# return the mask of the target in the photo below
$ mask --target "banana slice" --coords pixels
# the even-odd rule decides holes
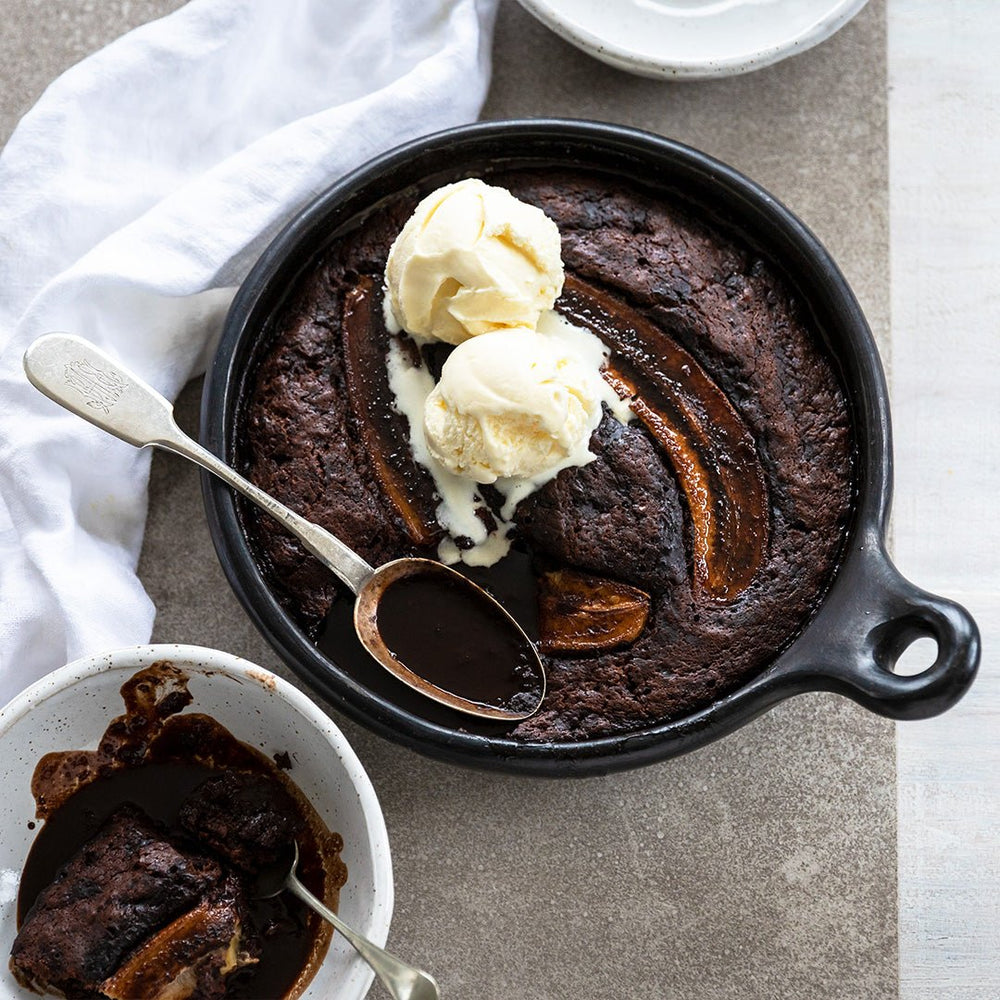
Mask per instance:
[[[542,574],[539,580],[538,604],[539,614],[539,644],[542,652],[549,654],[591,652],[619,648],[630,644],[638,638],[647,621],[650,609],[650,597],[641,590],[619,582],[564,568]]]
[[[385,366],[385,346],[375,334],[383,322],[372,277],[363,277],[345,298],[342,331],[347,390],[363,447],[386,497],[398,512],[413,544],[423,547],[436,544],[443,532],[436,522],[430,487],[420,482],[427,479],[427,474],[417,467],[407,448],[399,448],[399,431],[388,425],[392,411],[392,397]]]
[[[558,311],[571,321],[594,331],[613,350],[603,374],[621,398],[630,398],[631,409],[666,453],[685,497],[692,524],[693,575],[696,590],[713,599],[730,602],[747,588],[765,556],[769,530],[769,501],[765,477],[751,432],[727,397],[691,354],[630,305],[568,273],[562,298],[557,304]]]

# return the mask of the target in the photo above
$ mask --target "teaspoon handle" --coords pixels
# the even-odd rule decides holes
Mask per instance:
[[[439,991],[435,980],[427,973],[415,968],[400,960],[352,929],[307,889],[292,873],[286,877],[285,887],[304,903],[333,925],[369,965],[395,1000],[439,1000]]]
[[[180,430],[174,419],[172,406],[164,396],[88,341],[67,333],[50,333],[34,341],[24,355],[24,368],[29,381],[49,398],[98,427],[137,447],[156,446],[187,458],[219,478],[277,519],[356,594],[373,573],[372,567],[335,536],[289,509],[239,474]]]

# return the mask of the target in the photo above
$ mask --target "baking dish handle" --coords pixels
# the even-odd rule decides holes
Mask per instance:
[[[918,588],[899,573],[880,544],[855,554],[859,557],[842,573],[824,605],[824,612],[813,624],[820,627],[808,643],[813,655],[796,659],[812,674],[812,687],[843,693],[869,709],[894,719],[920,719],[940,714],[956,703],[966,692],[977,673],[980,657],[980,630],[967,610],[957,603]],[[938,647],[935,661],[922,672],[909,676],[892,672],[900,656],[911,643],[922,636],[934,639]]]

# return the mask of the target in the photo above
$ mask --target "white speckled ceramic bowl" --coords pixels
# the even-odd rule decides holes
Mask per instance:
[[[864,7],[868,0],[616,0],[519,0],[524,7],[563,38],[594,57],[625,71],[648,77],[677,80],[696,80],[747,73],[809,49],[837,31]]]
[[[294,764],[290,774],[330,827],[343,835],[348,878],[340,897],[340,915],[351,925],[379,944],[385,944],[393,906],[393,885],[387,833],[375,792],[357,757],[336,725],[309,699],[278,676],[231,654],[192,645],[151,645],[123,649],[75,661],[40,680],[0,710],[0,934],[0,998],[31,997],[17,985],[6,962],[15,934],[16,897],[19,875],[35,834],[28,826],[35,814],[29,783],[38,759],[49,751],[95,747],[111,719],[124,711],[119,689],[139,668],[167,659],[190,675],[191,709],[213,716],[237,737],[269,754],[287,750]],[[366,995],[373,978],[368,967],[336,933],[326,958],[303,996],[304,1000],[359,1000]]]

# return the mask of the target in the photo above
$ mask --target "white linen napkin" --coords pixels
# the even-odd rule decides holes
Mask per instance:
[[[58,408],[25,382],[20,358],[32,339],[53,329],[78,333],[112,353],[170,398],[203,369],[235,285],[292,212],[347,171],[373,155],[421,134],[475,119],[485,95],[496,0],[194,0],[171,15],[132,32],[63,74],[23,119],[0,157],[0,705],[46,672],[76,657],[148,640],[155,612],[135,573],[145,521],[149,457]]]

